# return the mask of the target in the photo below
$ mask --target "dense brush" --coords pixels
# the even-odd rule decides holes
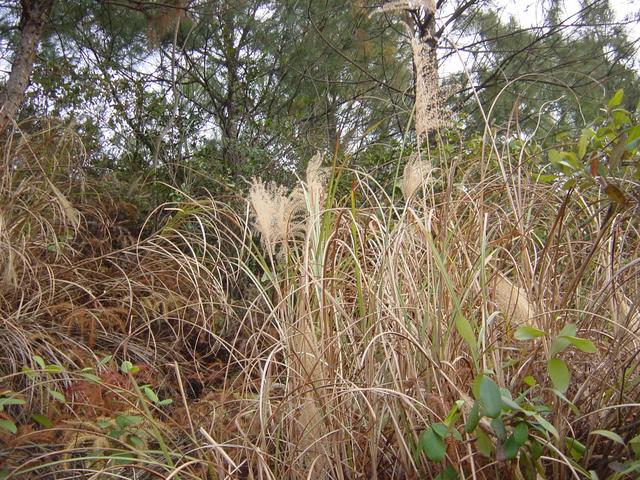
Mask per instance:
[[[160,206],[162,220],[155,232],[132,227],[135,207],[105,197],[72,159],[83,158],[67,132],[51,130],[30,138],[14,137],[4,148],[0,214],[1,286],[0,374],[6,398],[23,399],[0,414],[18,426],[17,434],[3,434],[2,465],[8,478],[267,478],[279,479],[435,478],[444,468],[416,449],[423,431],[458,407],[463,420],[470,416],[474,379],[486,373],[515,397],[531,392],[531,378],[541,386],[537,401],[551,406],[545,417],[557,428],[559,438],[575,438],[587,446],[579,465],[569,460],[565,444],[535,432],[550,447],[543,468],[558,478],[584,475],[588,469],[603,471],[607,457],[622,454],[619,445],[595,443],[588,432],[607,429],[627,439],[635,432],[626,426],[637,420],[639,320],[636,307],[638,235],[631,223],[617,223],[608,240],[593,246],[600,229],[598,214],[586,202],[570,201],[553,185],[540,185],[502,165],[503,176],[467,175],[464,184],[455,182],[447,167],[434,168],[429,158],[412,157],[400,182],[403,200],[394,202],[373,179],[357,171],[324,171],[317,156],[294,192],[254,180],[244,210],[203,197]],[[567,324],[575,324],[577,334],[597,346],[597,353],[567,352],[573,380],[563,403],[551,391],[546,369],[549,340]],[[508,462],[491,460],[476,450],[475,437],[459,428],[462,441],[446,441],[447,462],[465,478],[514,478],[517,470]],[[522,343],[514,334],[524,324],[548,335],[535,343]],[[351,176],[353,188],[341,198],[338,177]],[[39,151],[45,139],[53,136],[54,154]]]

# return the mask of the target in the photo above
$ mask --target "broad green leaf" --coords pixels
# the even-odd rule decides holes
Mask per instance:
[[[64,372],[64,368],[62,366],[54,364],[48,364],[43,370],[49,373],[59,373]]]
[[[559,439],[559,435],[557,429],[548,421],[545,418],[538,414],[534,414],[533,416],[540,425],[543,430],[550,433],[557,439]]]
[[[621,161],[627,150],[627,138],[625,133],[622,133],[616,143],[614,147],[609,154],[608,159],[609,171],[614,171],[621,165]]]
[[[637,458],[640,458],[640,435],[637,435],[629,441],[629,444],[634,453]]]
[[[46,368],[46,364],[44,360],[41,356],[37,355],[34,355],[33,358],[34,362],[42,369]]]
[[[560,359],[554,358],[549,361],[547,367],[548,372],[554,386],[557,390],[563,393],[568,389],[570,382],[570,373],[567,367],[565,362]]]
[[[33,380],[33,379],[37,378],[37,372],[25,366],[23,366],[21,370],[28,378]]]
[[[123,373],[129,373],[133,367],[133,364],[129,361],[123,361],[120,368]]]
[[[156,393],[149,387],[145,387],[144,386],[143,391],[149,400],[154,403],[158,403],[159,399]]]
[[[83,373],[82,376],[85,379],[93,383],[101,383],[101,378],[96,375],[92,373],[90,373],[86,372],[88,373]]]
[[[562,153],[556,149],[550,149],[548,155],[550,162],[555,165],[559,164],[563,159]]]
[[[597,349],[593,343],[593,342],[587,339],[580,338],[573,336],[562,336],[561,338],[568,340],[570,343],[572,345],[578,349],[586,353],[596,353]]]
[[[640,125],[636,125],[628,130],[627,135],[627,150],[632,151],[639,147],[640,141]]]
[[[491,426],[498,439],[503,442],[507,439],[507,433],[506,428],[502,419],[500,418],[494,418],[491,422]]]
[[[33,414],[31,419],[40,425],[45,428],[51,428],[53,427],[53,423],[47,416],[40,414]]]
[[[17,429],[16,424],[8,420],[0,418],[0,429],[2,429],[6,430],[15,435],[17,433]]]
[[[528,439],[528,433],[529,429],[527,424],[524,422],[519,422],[513,430],[513,437],[517,444],[521,446],[525,444]]]
[[[548,184],[553,183],[558,179],[558,175],[548,174],[540,174],[536,176],[536,182],[541,183]]]
[[[49,390],[49,394],[56,400],[62,403],[66,403],[66,400],[63,394],[60,392],[56,390]]]
[[[466,342],[473,352],[475,352],[477,348],[477,341],[476,336],[471,325],[464,315],[457,313],[455,320],[455,326],[457,331],[464,340]]]
[[[571,336],[575,337],[577,334],[577,328],[574,324],[568,323],[560,331],[558,336]]]
[[[624,446],[625,445],[624,441],[620,436],[620,435],[614,432],[607,430],[594,430],[589,433],[589,435],[597,435],[602,436]]]
[[[577,144],[577,155],[579,159],[583,159],[586,154],[588,144],[589,140],[585,137],[581,136]]]
[[[422,432],[419,444],[421,449],[426,455],[429,460],[436,462],[442,461],[445,457],[446,451],[444,439],[439,435],[438,435],[431,427]]]
[[[493,448],[491,440],[488,436],[482,429],[478,429],[476,435],[476,443],[479,451],[483,455],[487,457],[491,457],[492,452]]]
[[[587,148],[590,141],[596,133],[590,128],[582,129],[581,135],[577,145],[578,158],[582,159],[586,154]]]
[[[107,364],[113,357],[112,355],[108,355],[99,360],[99,365],[103,366]]]
[[[24,399],[14,398],[0,398],[0,407],[11,405],[22,405],[26,404]]]
[[[514,335],[515,339],[522,341],[530,340],[541,337],[546,335],[545,332],[534,327],[528,326],[519,326]]]
[[[502,451],[505,459],[512,460],[516,458],[519,449],[521,445],[515,440],[514,435],[511,435],[502,446]]]
[[[499,388],[493,380],[483,375],[480,385],[480,400],[484,408],[484,414],[489,417],[494,418],[498,417],[503,405]]]
[[[573,152],[561,152],[555,149],[551,149],[549,152],[549,159],[552,164],[555,168],[560,170],[566,173],[571,173],[582,167],[581,166],[577,157]]]
[[[580,461],[586,451],[586,447],[581,443],[578,440],[568,437],[565,440],[566,446],[570,454],[575,461]]]
[[[621,109],[617,109],[611,113],[611,117],[613,118],[615,126],[619,128],[620,126],[628,125],[631,121],[630,114],[626,111]]]
[[[611,98],[608,103],[608,107],[611,109],[619,106],[622,102],[624,97],[624,93],[623,89],[618,89]]]
[[[146,444],[145,443],[141,438],[136,435],[129,435],[128,438],[129,443],[135,447],[140,449],[144,448]]]
[[[555,356],[565,350],[571,343],[563,336],[554,338],[550,348],[550,352],[549,352],[551,356]]]
[[[557,337],[554,339],[550,348],[550,356],[552,357],[563,351],[565,349],[571,344],[565,337],[576,337],[577,333],[577,329],[575,325],[571,324],[566,324],[559,333]]]
[[[479,410],[479,402],[475,401],[469,414],[464,428],[466,433],[470,433],[474,431],[478,424],[480,419]]]
[[[444,439],[447,435],[448,431],[448,426],[443,423],[436,423],[431,425],[431,427],[435,433]]]
[[[105,429],[111,427],[111,421],[107,420],[98,420],[97,423],[100,428]]]
[[[475,398],[479,400],[480,398],[480,386],[482,381],[484,377],[484,375],[478,375],[474,380],[471,387],[472,393],[474,397]]]
[[[460,477],[459,476],[456,470],[450,465],[448,465],[441,473],[436,476],[434,480],[456,480]]]
[[[129,426],[134,426],[140,424],[143,420],[143,416],[133,415],[118,415],[116,418],[116,423],[122,428]]]

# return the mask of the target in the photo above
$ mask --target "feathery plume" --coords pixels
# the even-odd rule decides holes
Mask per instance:
[[[448,125],[447,117],[444,106],[444,95],[440,88],[437,67],[434,59],[430,58],[430,52],[424,52],[429,49],[424,43],[414,37],[411,42],[416,75],[415,108],[415,120],[417,140],[419,145],[424,139],[430,131],[435,130]]]
[[[414,154],[404,168],[403,176],[400,183],[400,188],[406,201],[409,201],[425,183],[430,179],[433,169],[432,165],[427,161],[420,159],[419,155]]]
[[[289,236],[291,219],[300,211],[302,206],[299,188],[288,194],[285,187],[276,185],[274,182],[266,183],[254,178],[249,193],[249,200],[254,212],[254,228],[260,233],[263,246],[273,255],[278,244],[286,240]]]
[[[312,157],[308,164],[306,171],[306,181],[304,187],[305,192],[307,196],[307,207],[311,215],[319,213],[326,194],[325,188],[328,176],[327,173],[327,169],[322,167],[322,155],[318,153]]]
[[[498,274],[495,280],[495,284],[493,292],[494,296],[494,301],[497,307],[508,321],[516,324],[529,323],[532,318],[536,316],[536,311],[534,305],[529,301],[528,296],[524,289],[517,286],[502,274]]]
[[[392,0],[384,3],[383,5],[379,7],[379,11],[386,12],[390,11],[407,10],[416,10],[422,8],[431,13],[435,12],[436,8],[435,1],[433,0]]]

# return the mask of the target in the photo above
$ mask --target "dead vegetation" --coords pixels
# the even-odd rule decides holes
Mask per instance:
[[[29,136],[14,134],[3,146],[0,199],[0,322],[0,398],[10,399],[0,418],[16,426],[16,433],[1,429],[0,464],[4,478],[336,478],[434,478],[450,465],[463,478],[525,478],[527,456],[511,462],[502,457],[500,440],[492,439],[495,457],[482,455],[475,434],[462,429],[471,414],[474,379],[487,374],[514,397],[521,396],[557,429],[557,438],[535,421],[528,438],[546,448],[538,473],[557,478],[582,478],[590,469],[606,475],[612,458],[623,459],[629,452],[614,441],[597,442],[590,432],[607,429],[628,441],[637,434],[640,348],[637,302],[637,230],[632,222],[618,222],[607,239],[590,252],[601,225],[588,203],[568,202],[557,189],[520,178],[505,184],[501,176],[462,184],[416,157],[405,170],[403,202],[392,202],[370,177],[354,171],[352,197],[338,198],[318,156],[294,193],[255,181],[244,211],[205,197],[160,206],[162,221],[154,231],[135,205],[108,193],[117,189],[83,172],[83,148],[70,131],[51,128]],[[594,354],[569,349],[562,354],[572,372],[564,403],[552,391],[546,365],[553,338],[568,323],[598,348]],[[423,431],[436,422],[443,422],[455,407],[462,422],[452,427],[461,438],[446,437],[446,461],[434,462],[418,449]],[[534,326],[546,335],[525,344],[514,337],[522,325]],[[586,448],[576,460],[566,440],[574,439]],[[581,267],[591,254],[593,261],[586,270]]]

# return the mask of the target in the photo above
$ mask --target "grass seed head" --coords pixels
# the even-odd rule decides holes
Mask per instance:
[[[263,247],[273,254],[276,250],[277,246],[288,238],[290,229],[290,223],[302,206],[300,199],[300,194],[297,189],[288,194],[285,187],[279,186],[272,182],[266,183],[254,178],[249,193],[249,200],[254,212],[254,228],[261,236]]]
[[[419,159],[419,156],[415,155],[409,160],[404,169],[404,173],[400,185],[401,190],[404,197],[407,202],[417,193],[419,189],[425,185],[430,179],[432,174],[433,168],[429,161]]]
[[[525,290],[517,286],[510,280],[501,274],[498,274],[493,291],[494,295],[494,301],[497,307],[503,314],[507,320],[517,325],[524,324],[531,324],[532,319],[536,317],[536,310],[533,304],[529,300],[528,296]]]

